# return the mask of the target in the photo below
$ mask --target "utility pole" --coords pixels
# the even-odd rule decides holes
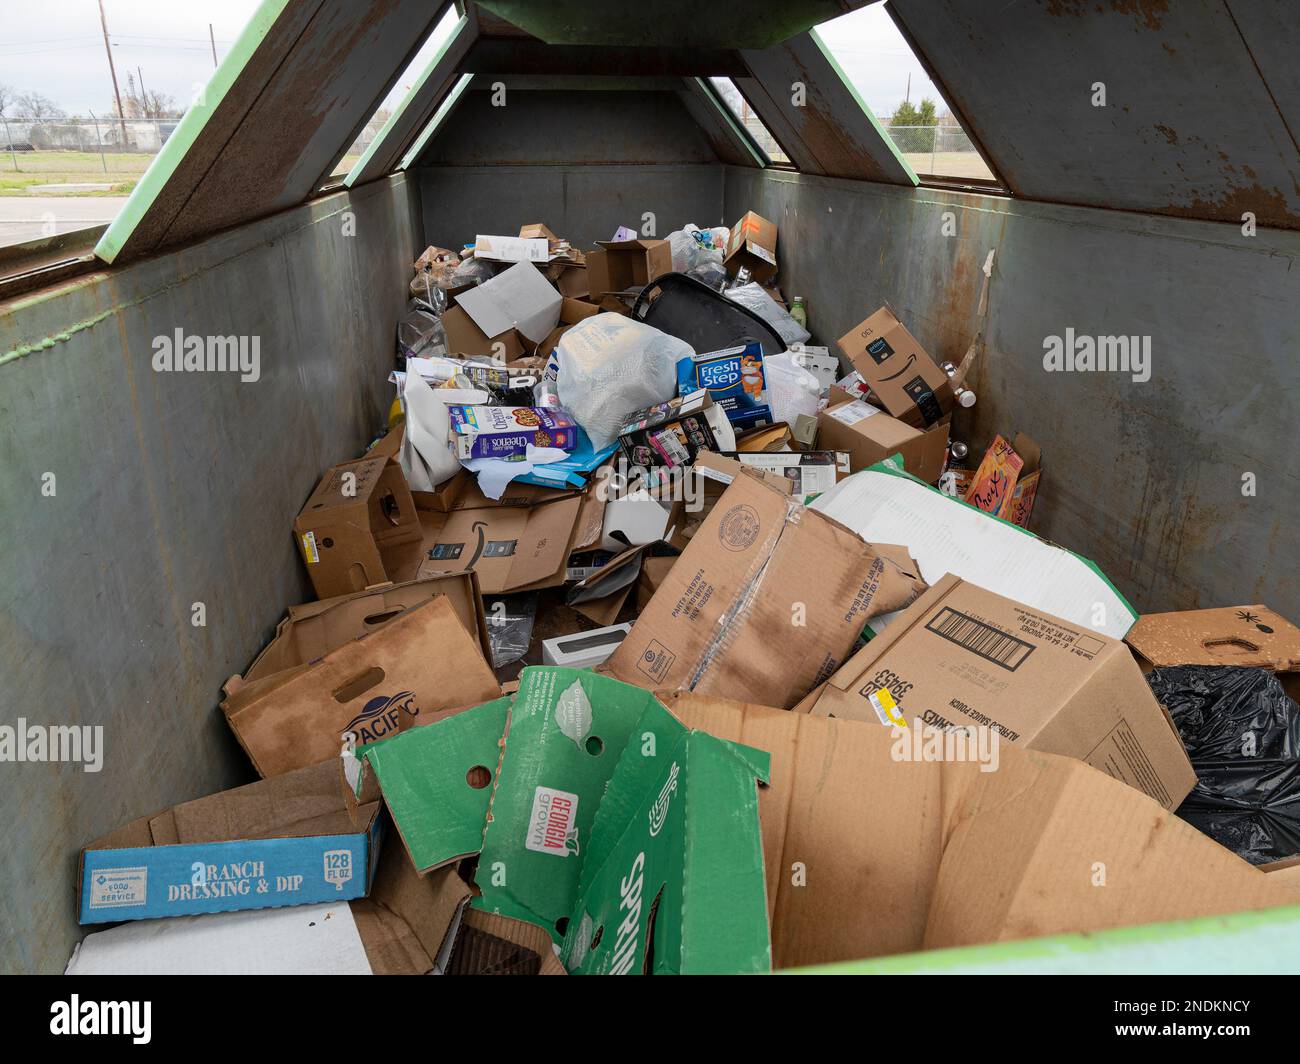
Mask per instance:
[[[111,48],[104,9],[103,0],[99,0],[99,7],[106,51],[112,79],[118,114],[121,136],[121,147],[124,151],[127,146],[127,139],[122,105]]]
[[[215,38],[213,28],[213,24],[210,23],[209,26],[212,55],[214,63],[214,70],[218,65],[217,54],[215,44]]]
[[[907,86],[905,94],[905,103],[910,102],[910,88],[911,74],[909,71],[907,79]]]

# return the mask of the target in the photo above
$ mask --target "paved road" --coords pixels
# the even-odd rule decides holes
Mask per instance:
[[[21,196],[0,196],[0,246],[17,243],[104,224],[112,220],[126,201],[126,197],[74,197],[56,196],[46,197],[25,195]]]

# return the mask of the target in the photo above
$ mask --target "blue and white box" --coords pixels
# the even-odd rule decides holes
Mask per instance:
[[[677,364],[678,396],[685,396],[700,389],[706,389],[714,403],[723,409],[734,429],[740,431],[773,423],[773,415],[769,405],[761,343],[755,341],[745,345],[712,352],[695,354],[679,360]]]
[[[353,900],[369,894],[380,843],[380,803],[348,807],[337,762],[332,760],[173,807],[154,816],[139,818],[82,850],[80,866],[79,923],[88,924]]]

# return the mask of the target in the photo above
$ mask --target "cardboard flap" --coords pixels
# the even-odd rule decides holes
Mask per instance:
[[[563,297],[529,261],[518,263],[484,283],[458,296],[458,304],[486,336],[495,337],[513,328],[535,344],[545,340],[558,321]]]
[[[1144,615],[1139,618],[1125,637],[1125,641],[1154,666],[1193,665],[1259,667],[1278,672],[1300,671],[1300,629],[1263,604]]]
[[[503,697],[423,728],[417,728],[367,747],[360,753],[366,766],[374,775],[415,868],[423,873],[457,859],[480,852],[485,822],[495,786],[510,713],[511,699]]]
[[[571,972],[585,973],[742,973],[767,971],[770,965],[762,850],[757,824],[756,770],[765,780],[768,758],[756,750],[741,754],[731,743],[678,726],[675,742],[652,758],[644,757],[634,743],[625,751],[598,814],[562,956]]]

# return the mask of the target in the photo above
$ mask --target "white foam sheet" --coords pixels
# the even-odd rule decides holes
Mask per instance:
[[[922,577],[932,585],[948,572],[993,592],[1114,638],[1122,638],[1136,620],[1136,614],[1098,572],[1077,556],[904,476],[866,469],[849,477],[819,497],[811,506],[847,526],[871,543],[905,545],[920,567]],[[897,613],[871,619],[871,628],[883,631]]]
[[[69,975],[216,975],[275,974],[296,975],[373,974],[347,902],[328,905],[313,905],[134,921],[88,935],[75,950],[65,972]]]

